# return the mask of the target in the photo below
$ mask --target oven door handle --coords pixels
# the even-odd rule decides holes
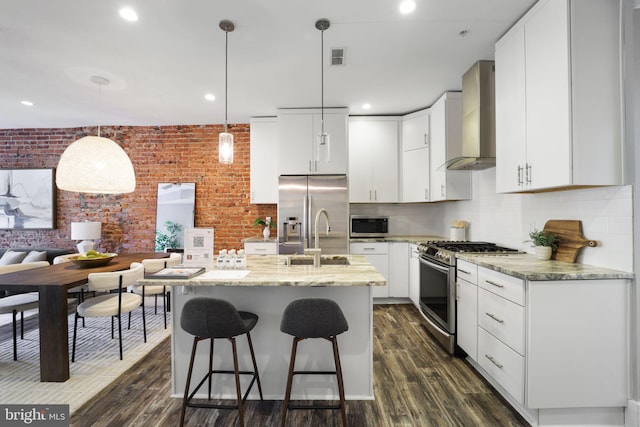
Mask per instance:
[[[450,273],[449,272],[449,268],[447,266],[443,266],[429,261],[421,257],[417,258],[419,259],[420,263],[435,269],[446,274]]]

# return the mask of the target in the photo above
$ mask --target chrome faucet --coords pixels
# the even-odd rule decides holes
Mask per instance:
[[[321,267],[321,250],[319,247],[319,242],[318,227],[321,214],[325,213],[324,214],[326,218],[327,227],[326,231],[328,235],[330,232],[329,215],[325,208],[321,208],[317,213],[315,219],[314,234],[315,232],[315,240],[314,249],[306,251],[312,254],[313,254],[314,262],[314,267]]]
[[[314,234],[315,232],[315,246],[314,244],[315,249],[319,249],[319,243],[318,230],[319,220],[322,213],[324,213],[324,214],[326,218],[327,227],[326,232],[328,235],[330,232],[329,215],[325,208],[321,208],[317,213],[315,219]]]

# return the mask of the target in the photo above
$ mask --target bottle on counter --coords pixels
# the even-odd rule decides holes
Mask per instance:
[[[246,268],[246,258],[245,253],[243,249],[239,249],[237,253],[236,264],[236,269],[242,270]]]
[[[230,249],[227,254],[227,256],[225,260],[225,268],[228,269],[234,269],[235,267],[237,255],[236,257],[236,250],[234,249]]]
[[[219,254],[217,260],[217,269],[221,269],[219,270],[225,269],[226,265],[227,251],[226,249],[219,250]]]

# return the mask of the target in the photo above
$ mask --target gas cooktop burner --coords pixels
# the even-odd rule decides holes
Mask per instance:
[[[450,241],[430,241],[424,243],[425,247],[435,247],[439,249],[444,249],[453,252],[477,252],[482,253],[487,252],[491,253],[494,252],[518,252],[518,250],[510,248],[499,246],[493,243],[485,242]]]
[[[418,250],[421,256],[428,259],[437,259],[446,262],[451,265],[455,265],[455,253],[477,253],[498,254],[519,253],[519,250],[501,246],[487,242],[447,241],[428,241],[418,245]]]

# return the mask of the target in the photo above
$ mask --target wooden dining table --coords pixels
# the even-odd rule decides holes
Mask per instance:
[[[118,271],[130,268],[131,262],[139,262],[144,259],[169,257],[169,253],[151,253],[125,253],[119,254],[104,266],[90,268],[82,268],[72,262],[68,262],[37,268],[9,273],[0,275],[0,290],[4,290],[16,292],[39,292],[39,333],[40,355],[40,382],[64,382],[70,378],[68,334],[68,317],[67,292],[70,288],[87,283],[89,273]]]

